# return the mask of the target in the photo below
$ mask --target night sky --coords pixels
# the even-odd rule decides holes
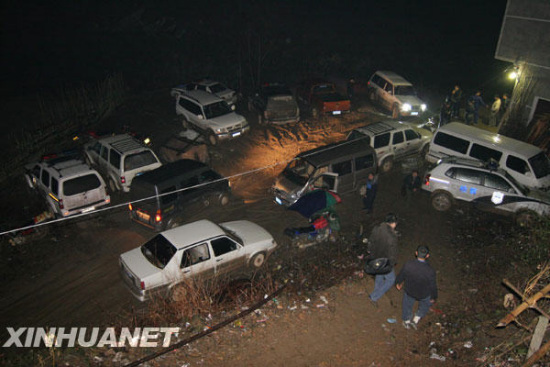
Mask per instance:
[[[457,82],[468,92],[481,87],[488,93],[504,92],[503,71],[507,64],[493,59],[506,4],[506,0],[428,1],[246,1],[134,1],[62,0],[54,2],[8,0],[2,6],[2,93],[4,98],[38,92],[43,93],[59,87],[92,83],[114,73],[122,73],[130,87],[137,89],[168,87],[186,80],[209,75],[245,90],[261,80],[280,80],[291,83],[311,74],[361,78],[366,79],[377,69],[394,70],[413,82],[421,94],[434,95],[445,93]],[[258,70],[258,57],[263,61]]]

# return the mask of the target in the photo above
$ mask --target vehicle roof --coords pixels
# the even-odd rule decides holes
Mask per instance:
[[[360,132],[366,135],[375,135],[398,129],[407,128],[414,129],[411,125],[400,121],[387,119],[389,120],[384,120],[380,121],[364,126],[356,128],[355,130]]]
[[[495,172],[500,174],[506,177],[506,171],[500,168],[492,169],[493,168],[488,168],[487,163],[474,159],[463,158],[457,157],[444,157],[441,161],[434,169],[438,167],[447,166],[452,166],[470,168],[474,168],[482,171],[491,172]]]
[[[217,102],[223,101],[224,100],[214,94],[209,93],[205,91],[199,90],[192,90],[190,91],[183,91],[182,95],[185,95],[190,96],[189,97],[202,105],[206,105]]]
[[[374,74],[377,74],[387,79],[393,83],[395,85],[408,85],[412,86],[412,83],[411,83],[407,80],[401,76],[394,72],[390,71],[378,71]]]
[[[133,187],[135,183],[144,182],[153,185],[174,179],[178,180],[180,175],[185,174],[200,169],[210,169],[207,165],[199,161],[187,159],[184,159],[169,163],[135,177],[132,183]]]
[[[525,156],[529,158],[541,152],[541,149],[532,145],[503,135],[497,134],[481,129],[458,122],[452,122],[439,128],[434,135],[440,132],[450,132],[466,136],[473,141],[481,141],[486,143],[493,147],[498,147],[502,149],[509,150]]]
[[[223,83],[210,79],[200,79],[202,80],[195,81],[192,83],[199,85],[209,86],[219,84],[223,85]]]
[[[101,142],[109,145],[120,153],[125,153],[131,151],[149,149],[136,139],[130,135],[126,134],[118,134],[120,135],[115,135],[98,139]]]
[[[375,150],[362,139],[359,140],[347,141],[327,145],[320,147],[301,153],[298,157],[303,157],[312,164],[316,166],[321,166],[331,161],[364,152],[366,154],[370,153],[375,154]]]
[[[83,162],[79,160],[73,159],[67,159],[69,160],[59,161],[56,163],[47,162],[49,161],[44,162],[47,167],[52,168],[57,177],[70,177],[80,175],[83,173],[90,172],[97,174],[97,172]]]
[[[161,234],[178,249],[182,249],[190,245],[216,237],[226,234],[225,233],[220,226],[208,220],[201,220],[192,223],[186,224],[182,226],[162,232]]]

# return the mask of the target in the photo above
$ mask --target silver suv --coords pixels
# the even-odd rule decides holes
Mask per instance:
[[[93,211],[97,208],[110,203],[110,197],[106,191],[105,183],[99,173],[91,168],[83,162],[71,156],[63,156],[25,166],[28,171],[25,175],[27,182],[32,189],[37,189],[49,207],[56,217],[64,217]]]
[[[187,91],[179,88],[173,88],[171,94],[176,99],[176,114],[183,116],[183,122],[184,128],[191,124],[197,130],[206,136],[211,145],[216,145],[219,140],[237,137],[249,130],[249,125],[246,119],[242,116],[234,112],[235,106],[233,105],[229,106],[224,100],[212,94],[198,90]]]
[[[523,225],[530,223],[537,217],[550,214],[550,194],[538,190],[530,189],[519,183],[505,171],[496,167],[493,163],[486,164],[480,161],[452,157],[442,159],[439,164],[426,174],[422,189],[431,193],[431,204],[437,211],[446,211],[451,208],[455,200],[465,201],[474,203],[480,209],[507,215],[514,215],[518,224]]]
[[[348,135],[347,140],[363,139],[371,146],[375,149],[378,161],[378,166],[382,172],[387,172],[391,170],[395,161],[404,157],[420,153],[424,157],[429,148],[429,144],[433,136],[429,130],[417,127],[416,125],[393,120],[385,120],[352,130]]]
[[[147,171],[155,169],[162,165],[158,158],[152,150],[133,137],[127,134],[121,134],[98,139],[94,139],[85,146],[84,152],[87,163],[98,168],[108,182],[111,192],[122,190],[129,193],[132,181],[134,177]]]
[[[411,83],[396,73],[389,71],[377,71],[370,78],[368,84],[368,93],[371,100],[392,113],[392,118],[396,119],[405,116],[418,116],[427,109],[427,104],[417,97],[416,91]]]
[[[189,91],[194,90],[201,90],[213,94],[226,101],[229,105],[233,105],[238,101],[238,97],[235,91],[229,88],[220,82],[209,79],[203,79],[198,81],[192,82],[184,85],[184,88]]]

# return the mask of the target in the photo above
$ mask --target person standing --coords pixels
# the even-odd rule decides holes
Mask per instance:
[[[378,183],[378,177],[372,173],[369,173],[367,179],[365,189],[365,194],[362,199],[363,203],[363,208],[366,212],[368,214],[372,212],[373,206],[377,191]]]
[[[450,98],[445,98],[445,99],[441,107],[440,114],[440,122],[439,126],[442,126],[450,122],[450,120],[452,116],[452,105],[449,99]]]
[[[452,90],[450,98],[451,108],[451,118],[458,118],[459,116],[460,108],[460,104],[462,97],[462,90],[461,90],[459,85],[455,85],[454,89]]]
[[[474,104],[474,96],[470,96],[467,101],[465,111],[465,122],[468,126],[473,124],[474,112],[475,111]]]
[[[498,124],[497,118],[500,114],[501,104],[501,100],[499,96],[495,94],[493,105],[492,103],[491,110],[491,117],[489,125],[492,126],[497,126]]]
[[[405,196],[407,201],[411,201],[410,200],[412,196],[413,195],[420,190],[421,186],[421,180],[417,170],[413,170],[410,174],[405,177],[403,181],[402,190]]]
[[[403,326],[408,329],[412,328],[417,329],[418,322],[426,315],[433,303],[437,300],[438,294],[436,278],[436,272],[427,261],[429,257],[429,248],[426,246],[418,246],[415,254],[417,259],[408,261],[403,267],[399,273],[395,281],[397,290],[404,289],[402,303],[402,314]],[[413,306],[418,301],[418,308],[413,318]]]
[[[505,114],[508,109],[510,101],[507,93],[505,93],[502,95],[500,111],[498,118],[498,123],[501,124],[503,123]]]
[[[478,90],[472,98],[473,100],[473,106],[474,110],[473,113],[474,117],[473,122],[476,126],[477,125],[479,118],[479,110],[481,106],[487,107],[487,104],[486,104],[481,96],[481,91]]]
[[[397,262],[397,247],[398,241],[395,229],[397,224],[397,218],[395,214],[391,213],[386,215],[385,221],[374,228],[369,238],[368,249],[368,254],[367,261],[382,258],[388,258],[393,269],[387,274],[379,274],[375,275],[375,286],[369,298],[375,307],[377,307],[377,301],[393,286],[395,279],[395,275],[394,268]]]

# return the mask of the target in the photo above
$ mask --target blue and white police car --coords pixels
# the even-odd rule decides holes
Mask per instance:
[[[514,216],[517,223],[521,225],[527,225],[542,216],[550,215],[550,194],[545,192],[529,188],[519,183],[504,170],[500,169],[494,164],[486,163],[476,160],[449,157],[440,160],[436,166],[426,173],[422,189],[431,193],[431,205],[438,211],[446,211],[450,209],[456,200],[460,200],[474,203],[478,209]]]

